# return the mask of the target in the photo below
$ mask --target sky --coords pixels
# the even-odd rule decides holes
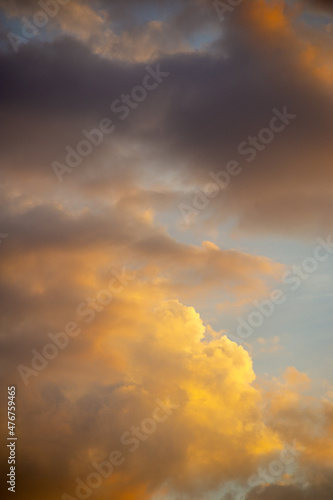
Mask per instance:
[[[332,364],[333,233],[332,215],[333,203],[332,133],[333,125],[333,1],[279,0],[121,0],[0,0],[1,146],[0,151],[1,389],[1,435],[10,442],[15,433],[15,459],[10,463],[10,447],[1,446],[1,475],[6,499],[14,492],[19,500],[307,500],[331,500],[333,493],[333,387]],[[15,405],[15,430],[11,429],[7,410]]]

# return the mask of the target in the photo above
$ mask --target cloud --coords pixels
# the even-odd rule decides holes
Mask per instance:
[[[60,35],[67,34],[79,41],[88,45],[93,52],[100,54],[112,60],[120,60],[130,62],[149,62],[162,55],[195,51],[192,39],[199,31],[199,35],[206,34],[215,26],[216,32],[218,23],[216,19],[209,15],[209,10],[203,1],[191,2],[187,1],[177,2],[161,2],[157,7],[155,2],[146,2],[139,10],[134,2],[80,2],[72,0],[68,3],[58,6],[56,15],[50,16],[51,22],[47,24],[47,28],[38,28],[36,35],[36,40],[43,39],[43,35],[50,40],[56,39]],[[22,35],[22,15],[26,14],[32,16],[41,10],[39,4],[33,3],[9,2],[2,0],[0,4],[8,16],[13,17],[17,23],[15,34]]]
[[[232,22],[244,31],[236,38],[227,31],[206,53],[178,54],[160,60],[161,68],[170,73],[170,79],[153,94],[123,123],[109,110],[112,101],[138,84],[145,73],[145,64],[126,65],[92,55],[86,47],[69,39],[23,48],[19,55],[3,54],[2,68],[5,73],[3,134],[5,145],[2,153],[4,168],[25,176],[34,169],[51,180],[52,172],[49,166],[54,160],[63,160],[66,144],[75,147],[80,140],[82,128],[94,128],[102,117],[113,117],[117,124],[117,131],[92,158],[86,160],[81,170],[74,173],[76,182],[86,175],[86,167],[92,168],[98,177],[106,172],[112,176],[129,152],[119,151],[119,144],[123,143],[127,151],[132,143],[144,145],[141,172],[145,175],[153,169],[156,181],[165,174],[165,167],[179,176],[179,183],[185,194],[192,187],[199,188],[210,180],[209,171],[219,172],[230,159],[237,159],[244,170],[210,206],[208,224],[215,227],[230,217],[237,217],[238,230],[262,232],[266,230],[287,234],[297,232],[311,236],[330,231],[331,189],[332,178],[330,164],[331,145],[326,132],[332,125],[327,103],[332,101],[331,92],[319,78],[313,57],[311,63],[304,62],[306,43],[294,35],[290,23],[279,10],[282,25],[266,23],[263,17],[274,17],[269,8],[260,16],[246,4],[245,8],[251,17],[250,27],[244,26],[245,20],[236,14]],[[251,135],[255,136],[270,122],[273,107],[282,110],[286,106],[289,113],[298,115],[296,119],[249,163],[247,156],[238,152],[239,145]],[[269,47],[275,48],[272,53],[263,48],[259,40],[252,37],[254,27],[270,34]],[[22,137],[25,155],[12,152],[18,136]],[[43,83],[43,88],[36,91],[35,79]],[[116,160],[106,167],[107,159],[112,156]],[[133,165],[137,163],[136,150],[133,156]],[[156,159],[156,149],[164,155]],[[284,50],[291,45],[287,58]],[[48,68],[41,75],[41,68]],[[97,171],[101,164],[104,170]]]
[[[311,39],[303,39],[298,28],[295,32],[287,11],[267,6],[261,10],[244,2],[244,7],[237,11],[230,21],[233,32],[228,27],[219,40],[213,43],[206,52],[174,54],[160,59],[160,67],[171,75],[165,83],[133,112],[128,120],[122,122],[110,110],[110,103],[140,83],[145,73],[145,63],[128,65],[93,55],[87,47],[68,38],[49,44],[23,46],[19,54],[2,54],[2,67],[5,74],[3,99],[5,103],[2,135],[6,139],[2,155],[5,170],[26,180],[30,171],[35,170],[52,182],[51,161],[63,161],[66,145],[76,146],[80,140],[82,128],[94,128],[103,117],[113,118],[117,126],[116,132],[73,174],[76,184],[85,179],[88,167],[95,172],[96,178],[114,175],[124,160],[137,176],[137,148],[130,154],[132,144],[140,144],[140,177],[146,177],[153,167],[155,181],[172,172],[177,179],[177,198],[183,190],[183,201],[188,202],[187,193],[192,187],[200,188],[210,181],[209,171],[220,172],[231,158],[238,160],[244,170],[217,199],[211,202],[210,209],[196,220],[207,223],[207,227],[215,227],[232,217],[236,219],[239,232],[260,232],[269,231],[285,234],[299,233],[311,237],[331,230],[330,212],[332,172],[330,166],[331,145],[327,131],[333,126],[329,111],[332,101],[331,91],[320,77],[324,70],[320,54],[307,55]],[[269,125],[273,107],[281,111],[285,108],[297,118],[250,162],[247,155],[238,153],[239,145]],[[13,153],[13,146],[18,136],[22,137],[22,152]],[[267,50],[260,41],[262,36],[267,37]],[[37,78],[40,84],[37,92],[34,83]],[[17,82],[13,93],[13,78]],[[123,44],[130,49],[131,42]],[[41,67],[48,69],[41,74]],[[278,18],[279,22],[267,21]]]
[[[134,280],[96,318],[90,325],[77,317],[83,332],[43,371],[29,382],[29,390],[21,390],[20,429],[21,456],[20,481],[27,498],[40,498],[47,490],[51,499],[58,498],[65,492],[75,497],[76,477],[84,480],[94,469],[91,463],[105,461],[112,450],[120,449],[127,461],[111,478],[103,483],[98,492],[101,500],[115,494],[120,500],[139,493],[143,499],[163,490],[178,495],[207,494],[229,481],[245,482],[259,465],[267,462],[289,442],[295,440],[305,448],[301,459],[304,469],[314,471],[320,452],[323,466],[329,462],[331,455],[324,452],[329,442],[329,431],[320,423],[332,413],[329,403],[319,407],[316,400],[308,400],[306,409],[301,395],[290,386],[290,375],[293,383],[306,378],[294,369],[287,370],[288,381],[280,386],[275,382],[269,395],[255,381],[251,357],[243,347],[215,333],[212,341],[204,341],[206,327],[193,307],[186,307],[177,300],[167,300],[157,287]],[[181,406],[133,453],[120,440],[122,434],[151,416],[157,399]],[[291,494],[298,491],[296,485],[282,490],[280,486],[267,488],[267,498],[276,500],[275,494]],[[39,333],[41,344],[36,344],[40,353],[45,342],[49,318],[44,318],[44,330]],[[6,376],[13,382],[15,365],[8,365]],[[43,481],[33,482],[29,479],[31,473],[43,476]],[[318,491],[325,491],[325,481],[318,477]],[[36,313],[32,309],[26,318],[26,325]],[[26,355],[21,361],[27,364],[31,361]],[[318,431],[326,433],[318,441]],[[268,410],[266,401],[273,403]],[[21,354],[16,351],[15,362]],[[257,498],[251,491],[249,498]],[[67,313],[63,311],[62,322]]]
[[[169,236],[164,227],[156,224],[152,218],[131,205],[127,206],[122,202],[100,207],[98,215],[88,206],[84,209],[43,202],[33,202],[30,197],[23,196],[18,199],[9,197],[4,203],[0,225],[10,233],[11,237],[2,252],[3,291],[8,298],[3,305],[8,314],[11,309],[15,316],[16,304],[12,310],[13,294],[22,301],[19,306],[23,314],[33,298],[56,307],[60,286],[66,289],[68,296],[58,307],[67,310],[74,309],[75,301],[80,302],[79,298],[103,287],[100,279],[107,280],[111,265],[120,268],[124,266],[135,269],[140,279],[145,282],[157,282],[162,290],[170,295],[199,300],[203,291],[208,295],[220,291],[248,302],[265,294],[275,281],[279,281],[285,266],[264,257],[255,256],[238,251],[221,249],[210,242],[204,242],[199,246],[181,243]],[[18,260],[23,253],[26,257],[20,264]],[[21,280],[17,283],[16,272],[21,274]],[[49,261],[54,263],[53,269],[49,269]],[[102,278],[96,279],[96,269]]]
[[[305,485],[291,485],[287,486],[277,485],[271,485],[265,488],[265,489],[262,493],[267,500],[328,500],[332,497],[333,489],[333,480],[331,472],[323,470],[325,471],[318,471],[318,475],[314,479],[314,483]],[[252,492],[247,496],[247,500],[256,500],[261,498],[257,493]]]
[[[319,9],[321,9],[325,11],[329,11],[330,12],[333,7],[333,3],[332,0],[312,0],[308,2],[308,3]]]
[[[122,488],[126,480],[132,493],[145,485],[150,494],[168,481],[169,488],[178,491],[193,491],[197,488],[207,490],[216,488],[222,480],[245,474],[255,465],[259,453],[266,453],[281,446],[279,440],[263,423],[260,410],[262,396],[251,385],[254,379],[251,359],[245,350],[225,337],[217,338],[209,344],[201,341],[205,328],[198,314],[192,307],[186,307],[176,300],[159,300],[151,287],[133,283],[105,312],[97,322],[86,328],[81,338],[76,338],[68,352],[64,352],[31,383],[29,391],[21,391],[21,469],[44,477],[45,483],[36,483],[22,479],[27,498],[43,494],[48,482],[59,485],[51,493],[52,499],[62,490],[72,494],[76,476],[84,478],[89,471],[93,460],[101,461],[114,449],[121,447],[127,458],[126,466],[119,470],[111,482],[106,481],[101,490],[101,499],[116,493],[118,498],[126,498],[127,490]],[[181,408],[133,455],[119,443],[124,431],[152,414],[155,400],[167,398]],[[30,415],[28,408],[35,407],[35,415]],[[86,369],[87,355],[90,367],[89,374]],[[35,425],[30,429],[32,417]]]
[[[300,460],[301,469],[305,474],[317,468],[330,469],[332,465],[333,436],[332,431],[332,401],[328,398],[317,399],[311,392],[311,381],[305,373],[301,373],[293,367],[288,367],[281,380],[274,379],[269,383],[263,383],[266,387],[267,416],[270,428],[274,429],[283,441],[288,442],[296,441],[302,453]],[[305,479],[301,480],[306,484]]]

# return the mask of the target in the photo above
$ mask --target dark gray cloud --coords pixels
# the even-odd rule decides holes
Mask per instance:
[[[82,128],[94,128],[102,117],[112,117],[117,123],[117,130],[86,163],[102,164],[106,157],[115,158],[114,152],[120,142],[145,144],[145,161],[149,165],[150,149],[159,150],[169,172],[176,165],[175,171],[183,185],[209,182],[208,171],[223,169],[228,160],[237,159],[244,164],[244,172],[233,182],[227,195],[231,212],[238,214],[242,225],[258,230],[268,226],[277,230],[289,223],[288,231],[297,226],[302,229],[316,205],[312,231],[328,210],[322,190],[332,183],[332,171],[330,167],[331,141],[328,132],[331,128],[333,99],[330,90],[320,84],[315,74],[301,65],[297,48],[287,47],[288,40],[271,42],[272,49],[261,46],[248,30],[240,13],[236,13],[220,40],[214,43],[209,52],[193,54],[177,54],[159,60],[161,69],[170,73],[168,79],[154,92],[123,122],[110,111],[110,104],[123,93],[127,93],[143,80],[146,65],[115,62],[93,54],[83,44],[68,38],[45,44],[31,44],[22,48],[19,54],[2,53],[1,70],[3,74],[3,117],[2,136],[5,142],[1,153],[5,170],[10,168],[10,177],[17,172],[25,176],[38,172],[55,181],[50,163],[64,160],[66,144],[75,146],[80,140]],[[297,119],[249,164],[237,151],[238,145],[250,135],[255,135],[270,122],[273,107],[282,111],[285,106]],[[226,216],[217,200],[214,204],[216,220]],[[164,172],[158,161],[153,171],[156,179]],[[260,199],[262,192],[270,189],[270,200]],[[281,217],[281,210],[292,211],[290,218]],[[109,161],[109,171],[116,167]],[[19,139],[20,149],[14,148]],[[75,172],[76,179],[80,178],[80,172]],[[324,223],[324,231],[330,224]]]
[[[308,0],[308,4],[313,4],[311,5],[319,9],[324,10],[331,11],[333,7],[333,1],[331,0]]]
[[[332,471],[323,469],[324,470],[317,469],[317,471],[312,471],[313,484],[303,484],[283,486],[281,485],[272,485],[268,486],[258,494],[254,490],[249,493],[246,500],[258,500],[263,497],[266,500],[331,500],[333,493],[333,480]]]

